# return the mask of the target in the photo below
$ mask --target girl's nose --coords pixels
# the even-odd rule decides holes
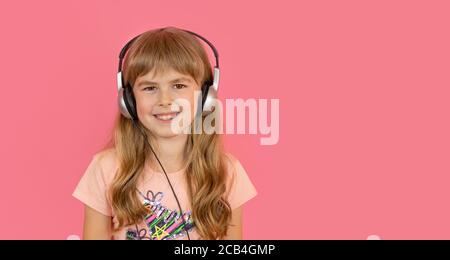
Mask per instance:
[[[159,106],[170,106],[172,103],[172,97],[170,93],[170,91],[164,90],[160,91],[159,104]]]

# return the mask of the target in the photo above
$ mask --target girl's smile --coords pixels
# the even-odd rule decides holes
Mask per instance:
[[[158,121],[162,123],[167,124],[171,123],[173,119],[181,113],[182,112],[169,112],[167,113],[163,113],[153,114],[153,115]]]

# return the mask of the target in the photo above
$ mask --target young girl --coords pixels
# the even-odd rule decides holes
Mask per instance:
[[[130,90],[126,104],[121,104],[121,111],[118,115],[110,147],[95,155],[72,195],[85,204],[84,239],[129,239],[133,240],[148,239],[242,239],[242,216],[243,204],[257,194],[243,167],[237,159],[222,150],[220,135],[216,133],[193,132],[198,119],[205,120],[205,115],[196,113],[195,92],[200,90],[203,96],[202,106],[208,87],[215,81],[209,60],[200,40],[210,43],[204,38],[194,33],[171,27],[145,32],[124,47],[123,76],[119,81]],[[189,132],[174,132],[170,123],[179,116],[190,116]],[[176,104],[177,100],[189,100],[190,109],[184,109]],[[135,111],[129,109],[129,103],[134,103]]]

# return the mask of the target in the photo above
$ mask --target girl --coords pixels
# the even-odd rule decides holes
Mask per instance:
[[[217,133],[193,132],[198,122],[205,119],[205,115],[196,113],[195,91],[201,91],[204,98],[205,92],[204,86],[210,85],[214,80],[211,65],[199,39],[210,42],[198,35],[174,27],[146,31],[131,42],[123,62],[123,77],[120,82],[128,86],[135,106],[135,116],[123,112],[118,114],[112,140],[109,147],[95,155],[72,195],[85,204],[84,239],[130,239],[135,240],[146,239],[150,240],[175,239],[242,239],[242,205],[257,194],[243,167],[237,159],[223,151],[220,138]],[[184,116],[190,117],[188,132],[174,132],[171,123],[175,118]],[[183,109],[182,105],[177,105],[177,100],[188,100],[191,109]]]

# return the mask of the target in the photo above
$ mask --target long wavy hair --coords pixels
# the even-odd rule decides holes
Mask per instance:
[[[202,239],[221,239],[226,235],[231,219],[231,209],[226,197],[226,161],[220,136],[215,131],[211,134],[203,133],[193,133],[195,127],[191,127],[192,131],[185,146],[185,160],[188,191],[192,204],[192,217],[198,232]],[[124,61],[123,72],[125,81],[133,86],[137,78],[153,70],[157,72],[165,68],[172,68],[178,72],[192,76],[201,87],[205,81],[211,81],[213,76],[211,66],[204,48],[198,39],[185,31],[171,27],[148,31],[139,36],[129,49]],[[112,138],[109,143],[109,147],[114,147],[118,156],[119,168],[111,186],[109,194],[118,223],[114,228],[114,232],[125,226],[141,222],[144,215],[149,213],[142,203],[136,191],[138,182],[151,155],[151,151],[141,131],[146,128],[140,121],[136,127],[131,120],[126,118],[119,112],[117,116]]]

